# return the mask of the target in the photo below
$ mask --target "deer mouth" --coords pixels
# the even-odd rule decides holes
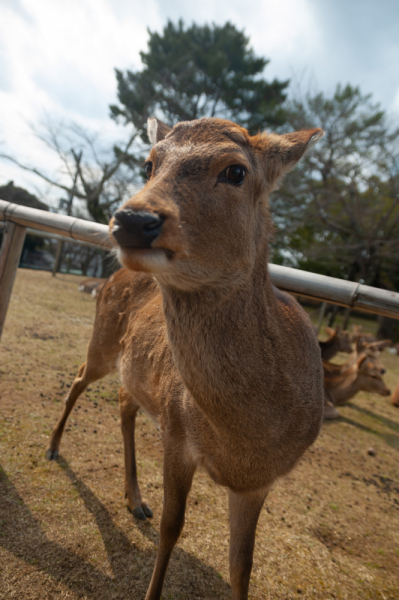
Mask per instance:
[[[380,392],[379,391],[380,395],[385,396],[389,396],[391,395],[391,391],[389,390],[385,390]]]
[[[119,246],[117,249],[118,258],[122,265],[131,270],[136,271],[142,271],[156,274],[164,271],[167,269],[174,257],[174,252],[163,248],[140,248],[132,246],[126,247]]]
[[[110,232],[111,238],[117,245],[117,254],[120,262],[126,267],[132,270],[156,273],[164,270],[175,257],[175,252],[159,244],[161,234],[165,220],[163,215],[156,213],[151,213],[140,210],[135,210],[128,208],[117,210],[110,223]]]

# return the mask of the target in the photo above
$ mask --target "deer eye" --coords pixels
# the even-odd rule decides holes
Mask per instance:
[[[243,184],[247,170],[245,166],[239,165],[231,165],[224,170],[219,176],[218,180],[222,182],[227,182],[237,186],[239,186]]]
[[[153,164],[150,160],[143,165],[143,169],[148,179],[149,177],[150,179],[152,172],[153,168]]]

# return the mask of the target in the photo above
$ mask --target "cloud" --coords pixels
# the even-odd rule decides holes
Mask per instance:
[[[116,84],[114,69],[140,68],[140,50],[146,50],[148,37],[147,28],[161,32],[168,17],[174,21],[183,18],[187,25],[193,22],[222,24],[229,20],[239,29],[245,30],[256,53],[270,59],[264,75],[268,79],[304,78],[312,75],[322,90],[332,91],[337,82],[359,84],[364,93],[372,92],[385,108],[399,110],[399,91],[395,76],[399,62],[399,3],[395,0],[322,0],[253,0],[244,6],[241,0],[204,0],[195,4],[182,0],[148,0],[144,3],[137,0],[33,0],[1,0],[0,39],[0,139],[13,154],[51,169],[55,158],[31,134],[26,121],[37,123],[45,112],[55,118],[74,120],[109,137],[118,135],[118,128],[110,121],[108,105],[116,101]],[[9,164],[0,163],[0,180],[7,180],[11,168]]]

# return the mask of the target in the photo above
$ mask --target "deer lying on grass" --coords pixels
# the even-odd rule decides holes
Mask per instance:
[[[384,340],[377,340],[376,336],[371,333],[367,332],[363,332],[363,325],[353,325],[351,333],[349,335],[350,341],[356,345],[358,351],[361,351],[362,347],[368,346],[373,343],[381,345],[380,350],[388,347],[392,345],[392,341],[388,339]]]
[[[201,465],[217,483],[228,488],[230,520],[230,573],[233,600],[247,600],[257,521],[267,493],[275,479],[289,472],[318,435],[323,413],[323,373],[318,343],[308,316],[291,296],[273,288],[268,272],[268,241],[272,230],[267,203],[269,193],[323,133],[319,128],[283,135],[261,134],[251,137],[246,130],[230,122],[212,118],[177,124],[172,130],[156,119],[149,119],[149,136],[154,146],[144,166],[150,181],[116,213],[109,226],[125,268],[113,275],[100,292],[94,329],[85,363],[71,387],[62,416],[52,434],[47,454],[50,459],[57,455],[64,424],[79,394],[92,382],[118,368],[123,382],[120,398],[122,429],[125,446],[126,494],[130,508],[139,519],[153,514],[139,493],[134,452],[134,427],[136,412],[140,406],[160,423],[164,444],[164,500],[157,557],[146,600],[159,600],[170,555],[183,527],[186,501],[196,468]]]
[[[335,330],[329,327],[325,327],[326,332],[330,335],[329,339],[325,341],[319,341],[319,346],[320,344],[322,359],[325,360],[329,360],[339,352],[352,353],[352,348],[349,334],[346,330],[342,330],[337,326]]]
[[[357,339],[355,346],[356,346],[356,350],[359,354],[364,351],[373,352],[376,356],[380,355],[381,351],[392,346],[391,340],[387,339],[383,340],[369,341],[362,336]]]
[[[387,396],[391,394],[382,378],[386,371],[378,356],[377,357],[373,350],[360,353],[343,365],[332,365],[323,359],[324,377],[325,405],[324,419],[331,419],[338,418],[339,414],[335,407],[344,405],[360,391],[377,393],[383,396]]]
[[[83,292],[88,293],[93,297],[97,296],[101,288],[101,287],[104,283],[104,279],[89,278],[89,279],[84,280],[78,287],[79,291]]]
[[[399,382],[398,382],[392,394],[392,398],[391,401],[394,406],[399,407]]]

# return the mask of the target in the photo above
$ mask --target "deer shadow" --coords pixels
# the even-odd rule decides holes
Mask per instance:
[[[380,423],[399,433],[399,423],[385,417],[374,412],[351,403],[350,407],[358,412],[370,417],[374,419]]]
[[[97,600],[113,597],[139,599],[144,598],[150,579],[155,559],[155,550],[143,550],[129,540],[123,531],[115,524],[109,511],[84,482],[80,479],[63,458],[59,456],[58,463],[83,501],[86,508],[94,517],[103,541],[112,575],[108,575],[90,561],[47,535],[40,521],[30,510],[5,472],[0,465],[0,521],[1,525],[0,546],[15,556],[50,576],[54,582],[60,582],[77,595]],[[193,598],[230,597],[230,586],[223,580],[215,569],[177,546],[174,551],[165,581],[164,594],[168,593],[168,575],[173,575],[175,581],[180,580],[184,586],[184,594],[187,594],[187,588],[191,586]],[[133,522],[151,542],[158,544],[159,534],[149,522],[139,523]]]
[[[340,416],[339,421],[344,422],[357,428],[365,432],[370,433],[378,437],[383,440],[391,447],[399,451],[399,435],[392,434],[388,433],[382,433],[365,425],[347,417]],[[355,405],[351,405],[352,408]],[[363,412],[369,412],[368,410]]]

